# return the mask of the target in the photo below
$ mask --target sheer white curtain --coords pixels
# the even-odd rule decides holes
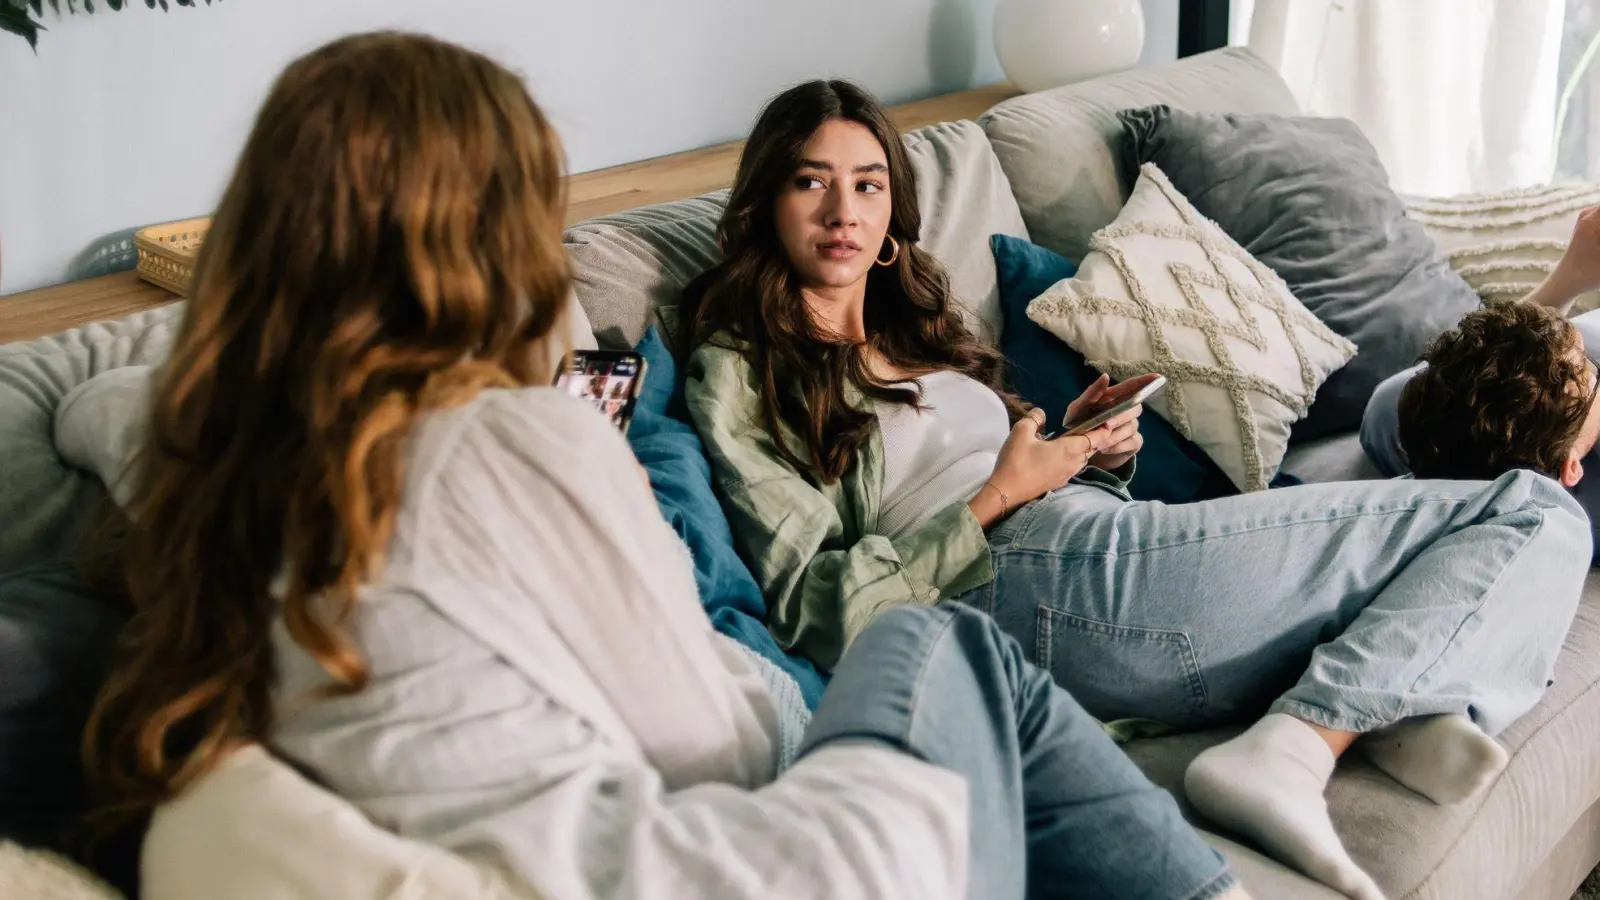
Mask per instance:
[[[1397,191],[1436,196],[1473,192],[1490,192],[1548,182],[1555,153],[1556,106],[1561,90],[1562,37],[1568,0],[1234,0],[1233,35],[1278,68],[1308,115],[1345,117],[1354,120],[1376,146]]]

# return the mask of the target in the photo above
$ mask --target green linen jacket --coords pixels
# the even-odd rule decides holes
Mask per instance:
[[[785,462],[765,424],[754,372],[743,354],[722,336],[695,350],[685,380],[690,415],[707,449],[735,540],[770,606],[769,624],[781,644],[831,669],[848,645],[882,610],[892,605],[949,598],[987,583],[994,573],[984,529],[965,503],[952,504],[910,532],[892,540],[878,533],[884,470],[882,432],[875,430],[854,465],[835,483],[827,484]],[[791,448],[802,448],[804,443],[786,428],[784,437]]]
[[[851,641],[884,609],[900,603],[935,603],[989,583],[994,573],[989,544],[983,528],[965,503],[954,503],[908,533],[892,539],[879,533],[884,467],[882,432],[875,429],[853,466],[835,483],[827,484],[785,462],[764,422],[755,372],[731,339],[720,335],[693,352],[686,377],[686,398],[692,419],[705,444],[738,550],[748,563],[769,607],[769,626],[782,645],[831,670]],[[1131,462],[1116,474],[1090,470],[1085,475],[1124,491],[1134,467]],[[784,437],[792,449],[805,445],[786,427]]]

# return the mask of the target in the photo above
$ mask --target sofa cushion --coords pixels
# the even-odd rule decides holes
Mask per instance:
[[[73,388],[100,373],[121,366],[158,363],[167,356],[181,319],[183,304],[174,304],[121,319],[90,324],[58,335],[0,345],[0,461],[0,574],[72,555],[84,527],[95,514],[105,490],[97,479],[70,466],[56,451],[53,432],[57,407]]]
[[[688,419],[674,360],[652,326],[636,349],[647,360],[647,373],[628,436],[631,447],[648,474],[661,513],[690,550],[699,597],[713,627],[779,667],[794,680],[808,709],[816,707],[826,682],[814,664],[801,655],[785,653],[765,625],[767,606],[757,582],[736,550],[728,521],[713,489],[710,466],[700,438]]]
[[[70,464],[56,446],[55,423],[62,404],[75,389],[96,375],[121,367],[159,364],[168,357],[187,304],[179,302],[119,319],[101,321],[35,340],[0,344],[0,461],[0,574],[75,554],[84,528],[96,514],[106,490],[98,479]],[[578,348],[594,348],[594,338],[580,307],[571,306],[569,343]]]
[[[1575,619],[1558,661],[1553,685],[1534,709],[1497,737],[1512,755],[1506,771],[1480,796],[1453,806],[1439,806],[1404,788],[1354,753],[1342,760],[1327,792],[1335,825],[1352,856],[1377,880],[1389,897],[1413,900],[1493,900],[1515,896],[1600,795],[1600,756],[1594,751],[1600,730],[1600,575],[1591,574]],[[1125,745],[1128,753],[1152,779],[1183,800],[1182,778],[1185,767],[1202,750],[1236,734],[1238,729],[1225,729],[1138,741]]]
[[[1313,440],[1291,445],[1281,466],[1281,473],[1291,474],[1304,483],[1321,483],[1378,479],[1383,477],[1364,452],[1357,431],[1347,431]]]
[[[950,274],[952,294],[970,314],[969,323],[990,341],[998,341],[1002,326],[998,285],[989,238],[995,233],[1028,240],[1029,236],[1011,187],[986,135],[976,123],[967,120],[929,126],[907,134],[906,142],[918,179],[919,206],[923,218],[921,247],[943,263]]]
[[[1007,176],[1032,240],[1073,260],[1085,258],[1091,234],[1113,221],[1130,193],[1138,173],[1124,162],[1124,131],[1116,115],[1122,109],[1164,103],[1191,110],[1294,114],[1300,110],[1278,72],[1247,49],[1231,48],[1187,58],[1171,65],[1130,71],[1011,99],[989,110],[979,119]]]
[[[1121,381],[1152,371],[1167,377],[1167,387],[1145,404],[1206,452],[1241,491],[1265,490],[1276,475],[1288,444],[1290,426],[1306,414],[1320,384],[1353,357],[1356,349],[1306,310],[1277,276],[1197,211],[1156,165],[1146,164],[1130,199],[1113,224],[1097,232],[1076,277],[1059,282],[1028,305],[1027,316],[1082,353],[1091,366]]]
[[[730,191],[722,190],[705,195],[603,216],[570,227],[564,239],[575,269],[576,292],[601,346],[621,349],[635,345],[654,321],[658,307],[673,307],[686,284],[721,259],[714,235]],[[999,300],[988,236],[1000,233],[1026,238],[1027,232],[1011,189],[982,129],[968,120],[933,125],[908,133],[904,138],[916,175],[923,225],[921,247],[943,262],[950,274],[954,296],[980,320],[993,329],[999,322]]]
[[[1282,277],[1300,301],[1337,333],[1355,342],[1361,354],[1324,384],[1307,418],[1294,427],[1296,441],[1356,427],[1377,384],[1413,364],[1428,343],[1481,303],[1473,289],[1454,272],[1420,225],[1410,220],[1376,152],[1354,123],[1340,119],[1193,112],[1157,106],[1124,112],[1130,162],[1158,164],[1201,213],[1214,220],[1246,250]]]
[[[1579,212],[1600,203],[1600,183],[1547,185],[1516,189],[1497,194],[1465,195],[1446,198],[1406,197],[1408,217],[1419,223],[1445,254],[1450,266],[1470,284],[1487,303],[1508,302],[1523,298],[1553,270],[1570,240]],[[1600,290],[1581,295],[1574,304],[1573,315],[1600,308]]]
[[[1003,321],[1000,349],[1007,359],[1010,385],[1025,401],[1045,410],[1048,422],[1060,421],[1069,403],[1100,376],[1078,352],[1026,317],[1026,308],[1032,300],[1062,280],[1075,276],[1078,266],[1056,253],[1027,241],[1005,235],[994,235],[991,240],[999,283]],[[1141,432],[1145,442],[1140,452],[1140,465],[1128,488],[1134,499],[1184,503],[1237,494],[1237,490],[1215,463],[1200,449],[1158,415],[1141,419]],[[1281,471],[1271,486],[1278,487],[1302,483],[1300,479]]]

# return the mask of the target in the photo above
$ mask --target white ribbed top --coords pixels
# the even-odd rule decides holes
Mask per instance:
[[[963,374],[942,370],[916,380],[922,389],[924,409],[897,404],[881,403],[876,405],[884,442],[885,457],[880,532],[891,538],[907,533],[947,506],[971,499],[991,476],[1000,449],[1009,434],[1009,418],[1003,402],[991,389]]]

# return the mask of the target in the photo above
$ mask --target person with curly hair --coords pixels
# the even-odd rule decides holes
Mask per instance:
[[[1537,470],[1571,489],[1594,523],[1600,520],[1600,480],[1584,481],[1585,467],[1600,467],[1595,454],[1600,431],[1600,391],[1596,391],[1600,354],[1600,310],[1567,319],[1577,296],[1600,287],[1600,206],[1581,214],[1566,253],[1542,284],[1519,303],[1477,309],[1430,345],[1418,365],[1387,380],[1375,390],[1362,422],[1361,442],[1372,463],[1386,476],[1465,480],[1493,478],[1515,469]]]

